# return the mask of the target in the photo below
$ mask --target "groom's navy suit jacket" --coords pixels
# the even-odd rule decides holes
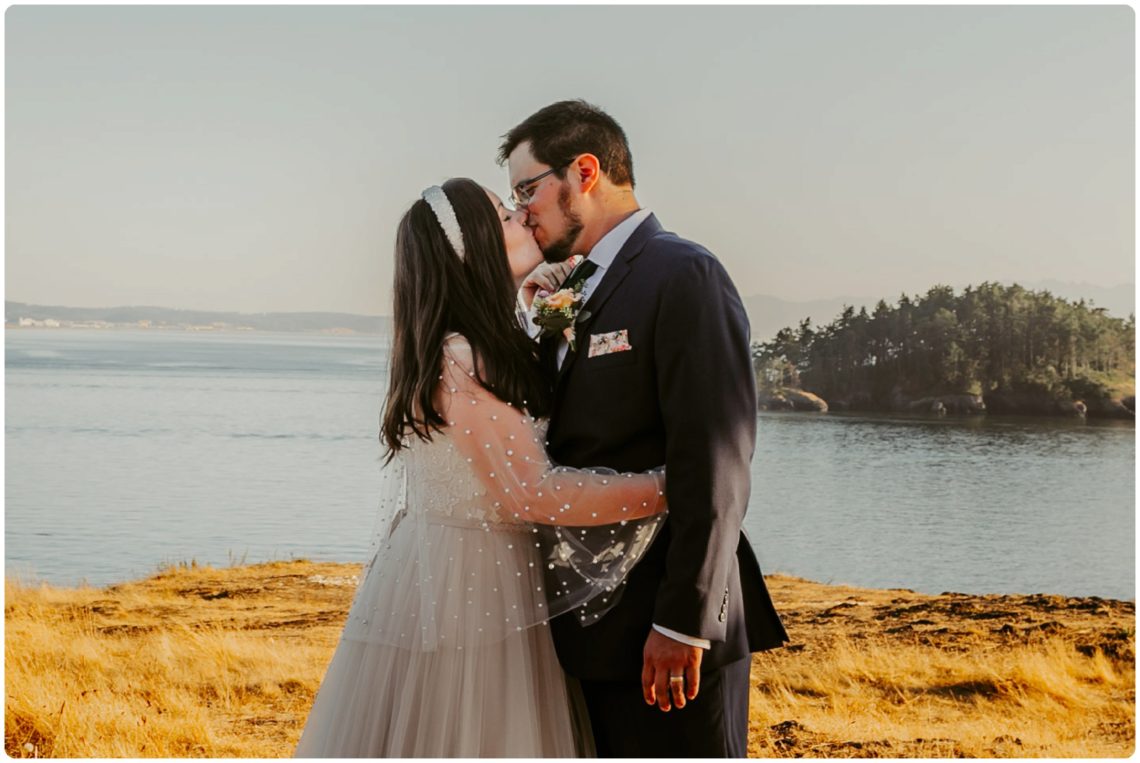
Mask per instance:
[[[643,647],[653,624],[712,642],[702,661],[702,671],[718,668],[754,652],[779,646],[788,639],[765,586],[756,557],[741,527],[750,494],[750,464],[755,444],[757,400],[750,353],[748,321],[739,295],[721,263],[702,247],[663,230],[653,215],[636,228],[582,308],[591,314],[577,326],[577,348],[556,371],[557,340],[545,339],[540,352],[557,380],[547,448],[555,463],[575,467],[605,466],[621,471],[645,471],[665,463],[669,517],[653,544],[629,576],[619,603],[598,621],[582,627],[573,612],[550,621],[559,659],[569,674],[588,681],[640,680]],[[627,330],[630,350],[588,357],[591,336]]]

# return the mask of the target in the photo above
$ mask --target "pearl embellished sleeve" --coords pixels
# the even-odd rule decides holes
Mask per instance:
[[[478,383],[469,346],[458,337],[447,342],[436,404],[447,422],[446,433],[475,472],[504,520],[582,527],[610,524],[652,516],[665,510],[664,473],[632,474],[603,469],[575,469],[554,466],[546,455],[544,437],[533,417],[497,398]]]

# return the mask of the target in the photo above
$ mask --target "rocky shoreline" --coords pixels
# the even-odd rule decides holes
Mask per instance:
[[[1135,395],[1118,398],[1075,400],[1057,399],[1043,395],[1004,393],[997,392],[984,395],[956,394],[907,397],[900,394],[893,395],[886,403],[876,402],[868,396],[857,396],[850,399],[834,399],[829,401],[809,391],[786,387],[760,389],[758,393],[758,410],[824,413],[829,411],[879,413],[904,413],[937,415],[1017,415],[1104,419],[1135,420]]]

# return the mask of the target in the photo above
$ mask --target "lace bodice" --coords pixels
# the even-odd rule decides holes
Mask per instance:
[[[409,506],[436,520],[443,518],[454,522],[486,525],[520,524],[512,517],[504,517],[498,512],[488,510],[492,502],[486,486],[477,479],[469,462],[455,447],[453,425],[449,431],[435,434],[430,442],[413,439],[404,453],[407,472]],[[451,347],[460,347],[462,341],[460,335],[454,334],[448,339]],[[536,431],[544,432],[545,422],[536,422]],[[455,362],[452,358],[447,358],[448,366]]]
[[[422,512],[429,521],[449,521],[455,524],[469,524],[487,528],[504,525],[523,526],[522,522],[492,509],[493,501],[487,488],[476,477],[473,470],[449,436],[436,434],[430,442],[413,441],[405,452],[409,511]]]

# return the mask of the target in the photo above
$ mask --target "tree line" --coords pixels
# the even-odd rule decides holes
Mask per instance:
[[[1046,395],[1058,400],[1108,396],[1123,380],[1135,378],[1135,317],[1117,318],[1083,300],[1071,302],[1047,292],[987,282],[956,294],[952,287],[937,285],[923,295],[901,296],[895,306],[880,300],[871,313],[848,306],[827,326],[813,327],[809,318],[781,330],[770,341],[753,343],[753,360],[761,388],[790,387],[813,392],[828,400],[841,400],[857,406],[885,406],[899,398],[960,394],[985,395],[995,393]]]

